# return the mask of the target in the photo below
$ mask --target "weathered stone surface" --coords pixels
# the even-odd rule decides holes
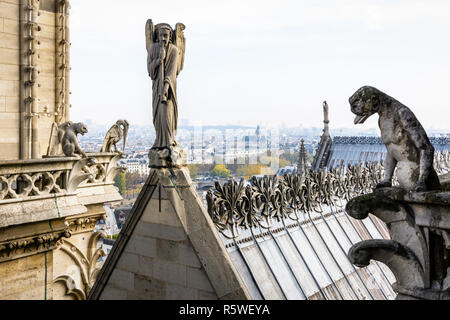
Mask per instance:
[[[30,256],[20,259],[0,263],[0,287],[2,290],[0,291],[2,300],[9,300],[28,299],[37,300],[52,299],[52,291],[51,291],[53,275],[53,265],[52,254],[48,252]],[[45,279],[47,276],[47,283],[45,283]],[[47,285],[47,291],[45,290]]]
[[[153,263],[154,259],[149,257],[141,256],[139,258],[139,275],[145,276],[148,277],[152,277],[153,275]]]
[[[0,95],[3,96],[14,96],[18,94],[18,93],[16,90],[15,81],[4,80],[0,80]]]
[[[191,267],[200,268],[201,266],[199,259],[197,255],[191,245],[189,244],[180,243],[179,245],[178,243],[178,253],[177,262]]]
[[[158,259],[154,261],[153,268],[153,274],[154,278],[164,281],[167,283],[171,283],[178,284],[182,286],[186,286],[187,266],[171,262]]]
[[[118,262],[117,267],[118,268],[122,270],[127,271],[134,273],[139,273],[140,269],[140,256],[136,254],[124,251],[123,255],[123,259],[122,259]]]
[[[125,250],[125,252],[127,252],[135,254],[140,256],[151,257],[155,257],[157,256],[156,245],[156,239],[140,236],[142,235],[136,234],[131,238]]]
[[[56,0],[40,0],[40,4],[39,6],[40,10],[49,12],[54,13],[56,9],[55,4],[56,4]],[[54,21],[54,17],[53,15],[53,19]]]
[[[190,287],[197,289],[203,290],[209,292],[214,292],[214,290],[211,285],[209,279],[208,279],[204,270],[197,268],[187,267],[187,286]]]
[[[169,261],[174,262],[178,262],[179,250],[178,243],[174,241],[158,239],[156,239],[156,243],[157,255],[158,259],[166,260]]]
[[[82,185],[77,189],[78,193],[77,196],[81,204],[86,205],[94,204],[99,203],[107,203],[116,201],[120,201],[122,198],[118,192],[115,186],[111,184],[104,184],[102,185],[98,185],[94,186],[90,185]]]
[[[123,300],[127,299],[127,291],[123,289],[115,288],[111,286],[105,289],[101,299],[104,300]]]
[[[110,280],[112,285],[113,285],[119,288],[129,290],[133,290],[134,288],[134,275],[133,273],[116,268],[112,274]]]
[[[168,284],[166,288],[166,294],[165,299],[174,300],[189,300],[198,299],[198,290],[195,289],[190,287],[186,287],[174,284]]]
[[[201,300],[217,300],[217,295],[215,293],[207,292],[200,290],[198,292],[198,299]]]
[[[169,240],[178,241],[182,241],[188,239],[182,227],[174,227],[165,225],[150,223],[143,221],[136,227],[136,233],[140,235],[150,237]]]
[[[25,223],[38,222],[44,220],[54,219],[71,215],[74,215],[86,212],[86,207],[80,205],[76,197],[57,198],[58,207],[56,206],[54,197],[35,201],[6,204],[0,206],[0,227],[10,226]]]
[[[1,63],[0,68],[1,73],[0,78],[2,80],[17,81],[21,78],[19,78],[20,74],[19,71],[20,71],[18,66],[16,65],[2,64]],[[13,99],[18,101],[19,100],[15,97],[14,98],[16,99]]]
[[[139,275],[135,275],[135,290],[129,293],[128,299],[132,298],[133,294],[137,296],[142,297],[141,299],[163,299],[166,295],[166,283],[158,279],[143,276]]]
[[[17,19],[11,19],[3,18],[3,32],[19,35],[19,24]]]
[[[2,17],[12,19],[17,19],[17,18],[19,15],[19,8],[18,4],[10,3],[5,1],[1,1],[3,2],[0,2],[0,17]]]
[[[172,210],[173,208],[172,204],[167,199],[161,199],[161,202],[159,202],[158,198],[155,198],[155,194],[159,193],[159,188],[157,187],[151,201],[143,214],[142,219],[143,221],[155,224],[164,225],[175,227],[182,228],[182,225],[176,215],[172,215],[166,214],[167,210]],[[167,192],[162,188],[161,193],[168,197]]]

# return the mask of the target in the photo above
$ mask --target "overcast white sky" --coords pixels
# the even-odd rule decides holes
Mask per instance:
[[[347,98],[362,85],[372,85],[397,99],[412,109],[424,127],[449,129],[450,114],[448,102],[450,67],[450,0],[377,0],[305,0],[289,1],[233,0],[223,1],[199,0],[195,1],[129,0],[79,0],[71,2],[71,61],[72,121],[90,120],[100,123],[112,123],[121,118],[129,120],[131,124],[151,124],[151,81],[147,73],[144,29],[147,18],[151,18],[155,23],[166,22],[174,26],[177,21],[185,23],[186,51],[184,68],[178,78],[179,118],[203,124],[285,124],[289,126],[322,126],[322,101],[327,100],[330,107],[331,127],[353,127],[353,119]],[[377,116],[368,120],[361,128],[377,127]]]

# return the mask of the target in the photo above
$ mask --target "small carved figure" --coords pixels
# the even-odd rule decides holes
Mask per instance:
[[[78,142],[77,134],[83,135],[88,132],[87,127],[81,122],[77,123],[73,123],[69,121],[57,126],[54,122],[52,129],[47,155],[51,156],[54,155],[61,155],[62,153],[70,158],[76,154],[80,155],[84,158],[87,157],[86,153],[82,150]]]
[[[397,168],[396,174],[400,186],[408,190],[420,191],[440,189],[440,185],[438,177],[433,167],[434,147],[430,142],[424,129],[418,120],[410,109],[398,101],[375,88],[368,86],[364,86],[356,91],[349,99],[351,110],[356,116],[354,124],[364,123],[365,120],[375,113],[379,114],[379,125],[381,133],[381,138],[387,149],[385,164],[385,177],[376,187],[391,187],[394,169]]]
[[[124,154],[126,143],[127,135],[129,124],[127,120],[118,120],[108,131],[105,137],[102,148],[101,148],[100,152],[112,152],[112,148],[114,145],[115,152],[119,152],[116,144],[117,144],[123,136],[123,147],[122,151]]]

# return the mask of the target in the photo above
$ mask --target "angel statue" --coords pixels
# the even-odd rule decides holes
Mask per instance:
[[[106,135],[100,152],[113,152],[113,148],[114,146],[115,152],[119,152],[116,144],[117,144],[123,136],[123,146],[122,153],[126,152],[125,151],[126,142],[129,125],[128,120],[118,120],[108,131]]]
[[[145,32],[146,36],[147,60],[148,73],[152,81],[152,104],[153,122],[156,133],[156,139],[149,153],[157,152],[160,159],[173,159],[175,147],[177,147],[176,136],[178,117],[177,90],[176,83],[177,77],[183,66],[185,47],[185,40],[183,31],[186,27],[181,23],[176,23],[174,31],[169,24],[163,23],[154,25],[151,19],[146,22]]]

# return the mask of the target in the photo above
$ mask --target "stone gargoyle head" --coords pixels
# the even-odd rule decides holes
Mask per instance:
[[[354,124],[361,124],[365,122],[372,114],[378,112],[380,104],[380,97],[384,96],[381,91],[373,87],[369,86],[364,86],[359,89],[349,98],[349,102],[351,106],[351,110],[356,116],[354,120]]]
[[[80,134],[84,136],[88,131],[88,130],[85,124],[81,122],[77,122],[79,123],[75,123],[72,125],[74,130],[76,134]]]

